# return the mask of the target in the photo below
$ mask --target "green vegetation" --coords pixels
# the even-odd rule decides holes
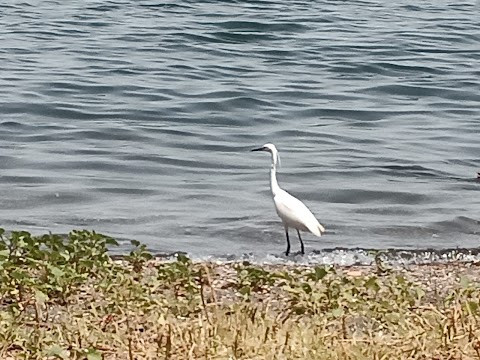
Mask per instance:
[[[480,289],[470,278],[461,277],[447,289],[439,289],[426,278],[420,281],[408,273],[386,268],[378,261],[377,266],[365,272],[321,266],[313,267],[258,266],[245,263],[221,264],[193,262],[182,254],[168,262],[155,259],[142,244],[132,240],[133,250],[121,260],[113,260],[107,249],[118,244],[113,239],[93,232],[73,231],[66,238],[50,234],[35,238],[26,232],[14,232],[7,235],[0,229],[0,359],[303,359],[480,359]]]

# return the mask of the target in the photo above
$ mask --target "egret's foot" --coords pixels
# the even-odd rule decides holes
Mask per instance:
[[[302,251],[299,251],[295,252],[287,252],[289,253],[285,252],[281,254],[284,255],[286,257],[295,258],[293,257],[303,256],[301,257],[305,256],[305,253],[300,252]]]

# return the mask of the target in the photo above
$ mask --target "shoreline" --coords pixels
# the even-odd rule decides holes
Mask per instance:
[[[246,261],[256,265],[317,266],[327,265],[332,266],[374,266],[378,261],[395,268],[415,265],[444,264],[451,263],[480,263],[480,248],[450,248],[436,249],[432,248],[420,249],[413,249],[391,248],[381,249],[336,247],[319,250],[314,250],[304,255],[295,253],[287,257],[282,254],[261,253],[263,254],[247,253],[236,255],[232,254],[220,255],[201,255],[184,251],[164,252],[151,252],[152,257],[160,261],[168,261],[179,255],[187,256],[195,262],[207,262],[230,263]],[[120,260],[128,256],[129,249],[125,248],[122,253],[115,252],[110,254],[112,259]]]

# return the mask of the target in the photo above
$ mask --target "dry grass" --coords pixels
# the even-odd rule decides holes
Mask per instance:
[[[91,242],[83,247],[82,261],[89,260],[80,267],[62,259],[70,256],[53,257],[44,255],[45,247],[38,253],[29,244],[18,258],[12,255],[11,239],[3,239],[7,249],[0,248],[0,269],[2,278],[0,305],[0,359],[9,359],[254,359],[480,359],[480,290],[476,281],[480,272],[476,265],[455,263],[442,265],[418,266],[405,270],[390,270],[376,267],[352,268],[258,266],[243,263],[223,264],[193,264],[187,257],[179,256],[173,263],[154,260],[141,245],[122,261],[114,261],[103,251],[88,252]],[[54,251],[68,253],[72,251],[57,246]],[[90,233],[84,233],[80,243],[84,244]],[[19,269],[24,270],[25,278],[18,275]],[[101,236],[94,243],[103,241]]]

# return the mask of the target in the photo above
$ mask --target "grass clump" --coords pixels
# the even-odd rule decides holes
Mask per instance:
[[[132,241],[133,250],[119,261],[109,255],[108,248],[117,245],[115,240],[95,232],[72,231],[66,238],[51,234],[35,237],[26,232],[13,232],[7,236],[0,229],[0,359],[7,359],[337,359],[480,359],[480,290],[473,276],[457,275],[471,269],[471,274],[477,274],[475,267],[463,265],[413,268],[408,272],[396,269],[360,268],[261,266],[244,263],[222,264],[192,262],[187,256],[179,255],[169,261],[158,261],[140,242]]]

